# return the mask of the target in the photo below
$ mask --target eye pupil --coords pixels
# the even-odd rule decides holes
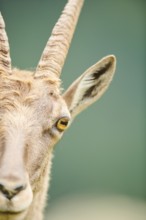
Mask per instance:
[[[68,122],[67,121],[63,121],[63,119],[60,123],[65,126],[69,125],[68,124]]]
[[[58,130],[63,131],[67,128],[69,120],[67,119],[69,118],[62,118],[58,120],[57,125]]]

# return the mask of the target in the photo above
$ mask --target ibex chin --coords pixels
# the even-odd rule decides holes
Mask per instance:
[[[54,28],[36,69],[34,72],[16,69],[11,67],[11,63],[8,40],[5,30],[5,25],[2,17],[0,14],[0,220],[43,220],[43,210],[45,205],[51,167],[51,162],[53,147],[63,135],[64,131],[68,128],[75,116],[97,100],[105,91],[108,87],[112,79],[115,70],[116,60],[113,55],[109,55],[98,62],[83,73],[67,90],[64,94],[61,94],[60,83],[60,75],[69,47],[78,18],[83,4],[83,0],[69,0],[64,9],[59,19]]]

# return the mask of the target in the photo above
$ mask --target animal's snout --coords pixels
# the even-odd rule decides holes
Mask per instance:
[[[33,197],[33,193],[29,181],[28,173],[20,166],[18,167],[21,169],[17,170],[19,169],[16,170],[16,168],[11,170],[11,174],[7,169],[0,169],[0,211],[5,212],[20,212],[27,209],[30,205],[32,202]],[[1,220],[1,216],[0,218]]]
[[[15,169],[7,169],[11,167],[2,166],[4,167],[0,169],[0,194],[2,195],[6,198],[10,200],[11,200],[22,191],[26,189],[28,184],[28,180],[27,175],[24,169],[20,166],[19,165],[19,169],[15,167]]]

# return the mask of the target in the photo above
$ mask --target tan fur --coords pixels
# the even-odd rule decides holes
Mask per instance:
[[[43,211],[46,201],[46,197],[50,178],[51,166],[53,147],[62,136],[65,128],[68,128],[75,116],[101,97],[108,87],[113,77],[115,71],[116,61],[115,57],[111,55],[104,58],[86,71],[75,81],[63,95],[61,93],[59,74],[62,68],[80,11],[82,6],[83,0],[69,0],[69,1],[60,19],[55,28],[36,71],[33,72],[20,70],[11,68],[11,60],[9,56],[9,48],[4,22],[0,15],[0,29],[1,33],[0,44],[0,220],[43,220]],[[59,36],[64,36],[67,40],[65,48],[63,53],[59,54],[58,48],[64,47],[64,38]],[[8,59],[8,65],[5,64]],[[58,126],[62,122],[62,126]]]
[[[11,145],[16,144],[11,148],[15,149],[20,146],[19,142],[17,147],[15,139],[19,133],[22,143],[22,135],[25,142],[23,146],[25,153],[21,156],[21,152],[16,152],[15,157],[24,157],[25,170],[29,173],[31,187],[33,192],[33,201],[31,206],[28,210],[28,214],[25,219],[37,219],[42,219],[42,210],[44,206],[48,185],[48,179],[51,166],[52,150],[54,145],[61,136],[61,134],[56,131],[50,131],[52,126],[56,121],[59,118],[65,115],[70,116],[66,106],[60,95],[59,84],[60,86],[60,80],[56,78],[52,79],[47,78],[41,79],[40,78],[34,79],[32,76],[33,74],[27,71],[20,71],[15,69],[11,76],[5,75],[5,74],[1,76],[0,85],[0,101],[1,105],[0,112],[0,129],[1,141],[3,136],[5,139],[3,144],[6,145],[8,138]],[[38,210],[36,216],[32,214],[32,210]],[[0,174],[2,177],[2,167],[0,162]],[[14,164],[14,161],[10,161],[9,164]],[[0,157],[2,157],[4,153],[2,151]],[[39,209],[40,211],[40,218],[38,217]],[[9,148],[9,154],[14,154],[12,153]]]

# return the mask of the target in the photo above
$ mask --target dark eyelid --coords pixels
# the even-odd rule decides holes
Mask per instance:
[[[71,117],[67,115],[66,117],[66,115],[62,115],[62,116],[57,118],[56,122],[58,122],[58,120],[66,118],[64,119],[67,119],[69,122],[71,119]]]

